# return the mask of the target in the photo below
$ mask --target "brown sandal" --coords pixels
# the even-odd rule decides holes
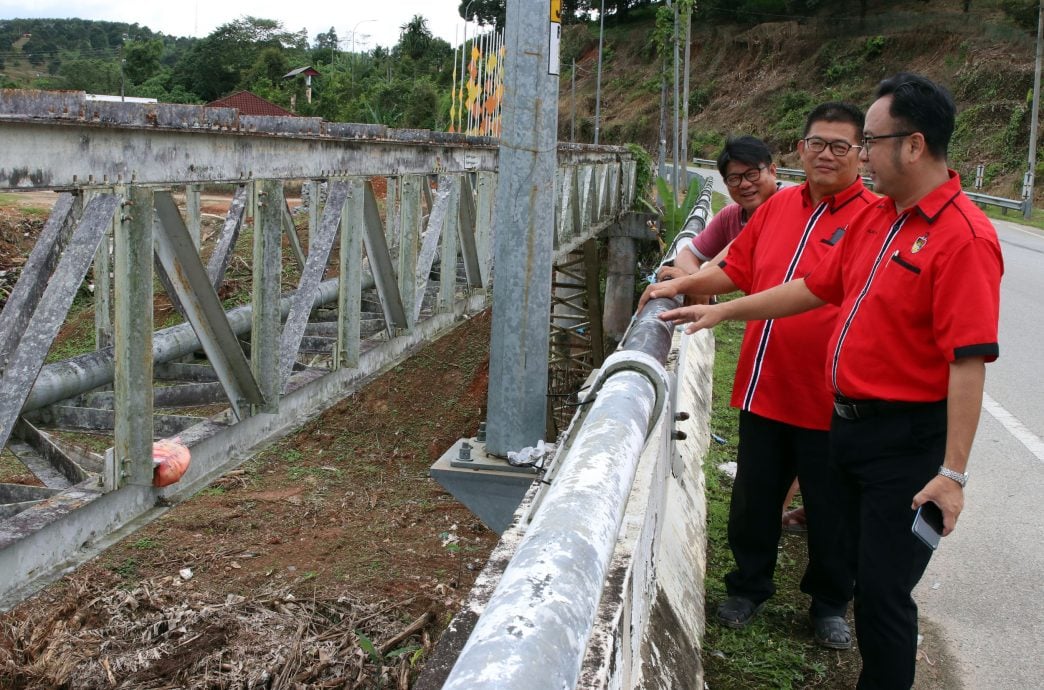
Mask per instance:
[[[784,512],[782,516],[782,529],[786,532],[803,532],[807,531],[805,508],[802,506]]]

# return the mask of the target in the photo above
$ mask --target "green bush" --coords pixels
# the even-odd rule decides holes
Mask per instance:
[[[653,162],[649,153],[642,147],[633,143],[629,143],[625,146],[635,158],[636,164],[635,200],[632,209],[637,210],[643,209],[647,203],[642,201],[648,197],[652,181]]]
[[[725,142],[725,137],[722,133],[714,131],[691,131],[689,138],[689,153],[693,157],[716,158]]]

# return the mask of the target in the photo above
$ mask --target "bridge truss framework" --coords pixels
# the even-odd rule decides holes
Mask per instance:
[[[7,608],[46,582],[207,485],[263,445],[335,403],[369,377],[488,305],[492,275],[492,222],[497,170],[497,142],[487,138],[295,118],[250,117],[229,109],[161,104],[88,103],[81,92],[0,91],[0,191],[54,189],[58,199],[0,316],[0,440],[44,485],[0,484],[0,608]],[[635,161],[624,148],[567,145],[558,147],[554,256],[565,291],[576,290],[573,255],[591,266],[592,240],[609,229],[634,201]],[[64,360],[47,361],[54,341],[87,278],[93,278],[96,350]],[[192,450],[192,466],[180,482],[167,488],[153,487],[152,441],[175,435]],[[229,185],[233,200],[213,242],[201,242],[203,185]],[[249,246],[250,303],[228,309],[229,266]],[[58,429],[102,433],[113,442],[104,455],[61,443]],[[309,200],[306,237],[297,231],[287,200],[289,188],[300,184]],[[154,303],[157,290],[167,295],[182,323],[156,330]],[[222,410],[202,416],[179,413],[179,408],[218,405]],[[554,333],[582,337],[575,318]],[[564,360],[590,360],[559,347]],[[588,316],[586,337],[591,339],[598,319]]]

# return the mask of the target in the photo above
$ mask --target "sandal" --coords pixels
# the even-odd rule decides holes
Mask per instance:
[[[816,643],[823,647],[838,650],[846,650],[852,647],[852,637],[850,629],[844,618],[839,616],[812,617],[813,635]]]
[[[803,532],[807,531],[805,508],[802,506],[784,512],[782,516],[782,529],[786,532]]]
[[[734,629],[741,629],[747,626],[765,603],[756,604],[751,600],[741,596],[731,596],[717,608],[717,619],[722,625]]]

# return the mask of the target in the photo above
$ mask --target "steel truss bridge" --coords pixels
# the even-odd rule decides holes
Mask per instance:
[[[0,607],[7,608],[78,561],[90,557],[243,461],[255,449],[337,402],[369,377],[489,304],[492,292],[492,218],[497,186],[498,142],[488,138],[323,121],[309,117],[252,117],[231,109],[195,106],[88,102],[82,92],[0,91],[0,192],[55,190],[57,201],[0,315],[0,441],[44,486],[0,484]],[[551,362],[551,387],[577,383],[601,362],[596,237],[610,235],[610,252],[627,259],[646,227],[625,215],[635,197],[635,161],[626,148],[558,145],[555,186],[554,255]],[[63,360],[47,356],[76,298],[92,283],[95,349]],[[192,465],[181,481],[167,488],[153,487],[153,441],[175,435],[192,450]],[[203,186],[223,185],[232,192],[232,203],[213,238],[201,238]],[[247,304],[227,305],[228,273],[236,249],[249,252]],[[67,430],[102,434],[112,445],[102,454],[61,440]],[[177,324],[157,329],[153,302],[162,291],[177,311]],[[299,187],[306,202],[307,231],[297,231],[288,199]],[[617,270],[606,291],[627,292],[631,278]],[[607,333],[620,337],[631,315],[628,311]],[[199,415],[181,410],[216,405],[216,412]]]

